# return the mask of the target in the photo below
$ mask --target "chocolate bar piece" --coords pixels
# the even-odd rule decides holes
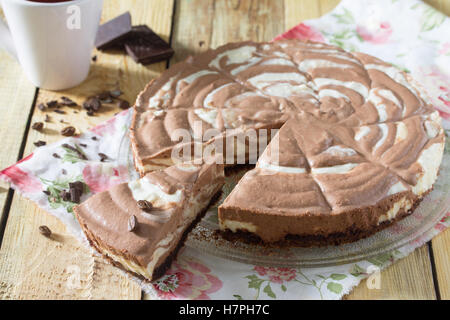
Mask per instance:
[[[137,26],[132,28],[132,33],[129,39],[125,43],[125,48],[127,52],[135,61],[145,65],[168,59],[174,54],[174,50],[162,39],[158,35],[145,25]]]
[[[119,48],[123,46],[124,40],[128,38],[132,32],[131,20],[131,16],[129,12],[123,14],[101,25],[98,30],[96,38],[95,45],[99,50],[103,50],[111,48]]]

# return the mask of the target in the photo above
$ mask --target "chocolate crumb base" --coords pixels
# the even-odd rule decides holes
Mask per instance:
[[[190,225],[183,233],[178,244],[167,257],[159,266],[154,269],[152,276],[152,280],[147,279],[142,275],[134,272],[128,269],[108,255],[103,253],[99,244],[96,238],[90,231],[85,224],[79,217],[77,213],[76,215],[79,222],[87,238],[90,245],[96,249],[102,256],[104,258],[113,265],[118,268],[146,282],[152,282],[165,275],[165,274],[170,267],[173,261],[176,257],[180,249],[183,247],[188,235],[202,218],[203,218],[206,213],[211,205],[218,201],[218,200],[222,194],[222,188],[211,198],[211,200],[206,207],[198,214],[196,218]],[[75,214],[76,212],[76,207],[75,209]]]
[[[327,236],[319,235],[288,235],[282,240],[275,242],[268,243],[263,241],[259,236],[244,230],[237,230],[237,232],[233,232],[230,230],[217,230],[216,235],[228,241],[234,242],[238,241],[250,244],[256,244],[268,248],[310,247],[321,247],[333,245],[335,246],[348,243],[354,242],[358,240],[366,238],[388,227],[413,213],[423,199],[431,190],[430,190],[414,203],[413,207],[410,210],[399,215],[394,219],[380,223],[380,224],[370,229],[366,230],[357,229],[353,227],[349,228],[346,232],[340,232],[331,234]]]

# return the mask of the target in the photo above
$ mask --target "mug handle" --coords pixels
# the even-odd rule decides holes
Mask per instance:
[[[17,60],[17,55],[13,40],[9,29],[6,24],[4,20],[0,18],[0,48],[2,48],[5,50],[13,57]]]

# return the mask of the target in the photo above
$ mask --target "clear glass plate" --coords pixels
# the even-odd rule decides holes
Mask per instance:
[[[186,245],[200,250],[211,255],[240,262],[258,265],[284,267],[323,267],[349,263],[362,260],[366,260],[372,257],[395,250],[419,238],[433,227],[443,218],[450,208],[450,144],[447,139],[443,160],[440,169],[440,174],[432,192],[425,197],[414,213],[391,226],[367,238],[351,243],[337,246],[302,248],[298,247],[284,248],[268,248],[254,244],[249,244],[237,241],[229,241],[215,235],[218,228],[217,208],[231,191],[245,172],[244,170],[238,171],[227,177],[222,196],[216,204],[208,210],[205,216],[188,237]],[[130,179],[138,178],[138,174],[134,168],[129,139],[126,134],[121,142],[119,154],[119,162],[128,166]]]

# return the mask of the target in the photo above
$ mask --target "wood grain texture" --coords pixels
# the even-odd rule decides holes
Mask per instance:
[[[436,274],[440,296],[441,299],[450,300],[450,239],[450,229],[448,229],[432,239],[432,247],[435,266]]]
[[[426,3],[430,5],[440,11],[444,13],[448,16],[450,16],[450,1],[446,0],[422,0]]]
[[[47,299],[141,299],[141,288],[121,272],[92,254],[90,249],[84,247],[68,234],[63,224],[28,201],[15,194],[13,198],[0,253],[0,298],[26,299],[30,298]],[[61,92],[39,91],[37,103],[58,99],[63,95],[72,99],[80,105],[87,97],[108,90],[119,88],[124,92],[123,97],[132,103],[139,92],[152,78],[156,77],[167,67],[165,62],[145,67],[136,63],[126,55],[96,52],[98,59],[92,66],[88,79],[81,86]],[[173,7],[173,1],[163,0],[135,0],[131,1],[105,0],[102,21],[110,19],[130,9],[134,24],[146,24],[168,41],[170,35]],[[26,142],[25,154],[31,153],[34,148],[33,142],[41,139],[50,143],[61,139],[60,130],[69,123],[77,128],[77,132],[81,132],[109,118],[116,112],[120,111],[116,105],[103,106],[97,117],[88,117],[81,107],[61,108],[67,113],[62,115],[50,111],[51,123],[45,123],[45,128],[42,133],[30,129]],[[50,240],[40,235],[37,228],[41,225],[47,225],[57,236],[57,240]],[[46,113],[36,109],[32,117],[32,123],[43,120]]]
[[[4,168],[15,163],[18,159],[22,142],[25,137],[26,127],[29,115],[31,111],[36,89],[28,80],[22,71],[20,66],[11,56],[7,55],[5,51],[0,50],[0,111],[2,116],[0,118],[0,135],[2,142],[2,152],[0,152],[0,168]],[[8,191],[8,186],[5,184],[0,184],[0,221],[3,221],[3,216],[6,215],[5,208]]]
[[[428,246],[424,245],[416,250],[407,257],[396,262],[391,266],[380,273],[381,279],[380,289],[369,289],[367,285],[366,280],[362,281],[346,299],[351,300],[390,300],[394,299],[407,300],[425,300],[436,299],[436,294],[434,288]]]
[[[226,43],[246,40],[261,41],[269,41],[284,30],[284,24],[279,22],[284,21],[284,1],[260,0],[178,0],[176,9],[172,44],[176,53],[171,63],[182,60],[189,56],[203,51],[209,48],[215,48]]]

